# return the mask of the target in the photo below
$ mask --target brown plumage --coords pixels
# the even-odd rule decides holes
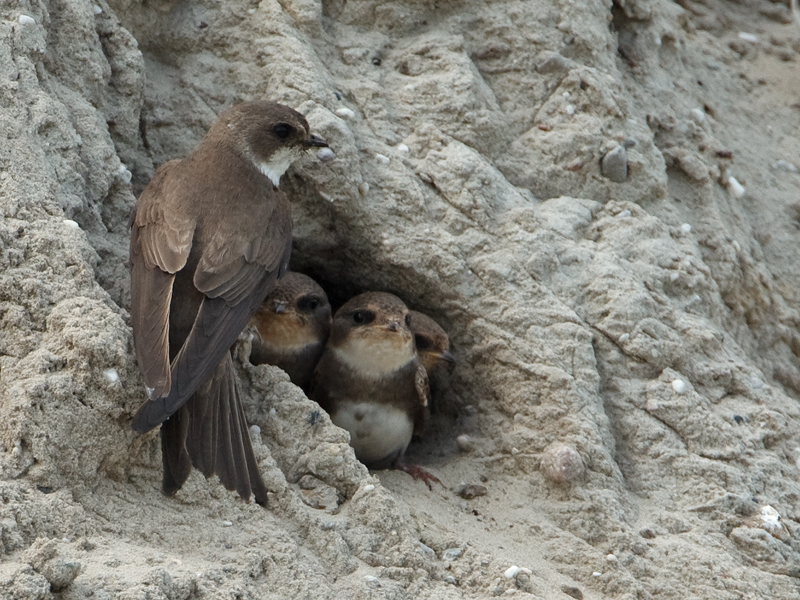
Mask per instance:
[[[314,369],[323,351],[331,325],[331,308],[324,290],[312,279],[299,273],[287,272],[277,283],[276,287],[268,296],[251,321],[259,334],[253,342],[250,358],[252,365],[269,364],[277,366],[284,370],[295,385],[307,390]]]
[[[421,433],[429,417],[429,400],[428,377],[417,356],[409,324],[408,309],[400,299],[388,293],[368,292],[352,299],[340,308],[335,315],[327,345],[313,376],[310,394],[329,414],[334,423],[349,431],[356,456],[369,467],[377,469],[392,467],[403,468],[419,478],[438,481],[431,474],[414,467],[405,468],[404,454],[414,432]]]
[[[168,495],[178,490],[188,477],[192,465],[208,477],[216,473],[225,487],[263,504],[267,493],[257,467],[239,397],[229,349],[288,265],[291,246],[291,218],[288,198],[276,187],[282,173],[309,147],[328,145],[310,132],[305,118],[287,106],[264,101],[243,103],[224,112],[189,157],[168,162],[159,169],[138,200],[131,233],[131,317],[137,358],[149,396],[133,418],[133,429],[145,433],[161,423],[163,489]]]

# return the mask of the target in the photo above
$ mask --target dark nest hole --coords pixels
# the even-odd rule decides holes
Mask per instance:
[[[429,375],[431,390],[431,419],[424,435],[413,439],[406,454],[410,461],[425,464],[447,462],[447,458],[459,452],[455,439],[464,429],[463,420],[473,412],[460,391],[459,369],[463,368],[457,343],[454,339],[454,324],[441,304],[437,304],[433,294],[424,294],[421,302],[413,300],[421,298],[418,289],[426,286],[421,275],[417,286],[414,277],[404,266],[403,277],[392,277],[391,267],[379,252],[360,252],[359,256],[367,255],[374,264],[365,264],[362,259],[357,269],[350,264],[354,242],[347,223],[335,213],[329,202],[321,197],[314,186],[292,170],[281,180],[281,188],[290,198],[295,209],[294,224],[293,248],[290,269],[311,277],[324,289],[331,305],[333,314],[345,303],[355,296],[368,291],[388,292],[397,296],[411,309],[427,314],[443,328],[450,338],[450,350],[458,360],[455,364],[443,362]],[[370,282],[361,275],[365,270],[380,273]],[[370,237],[368,232],[359,232],[362,241]]]

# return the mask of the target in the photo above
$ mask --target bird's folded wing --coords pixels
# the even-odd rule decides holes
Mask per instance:
[[[169,346],[169,311],[175,273],[184,266],[189,255],[194,228],[194,222],[184,216],[164,213],[162,205],[163,194],[170,193],[167,175],[180,161],[171,161],[161,167],[140,197],[133,219],[130,252],[131,274],[131,315],[137,359],[146,385],[151,397],[161,397],[169,391],[170,385]]]
[[[259,236],[252,236],[248,244],[239,248],[234,245],[216,248],[210,245],[199,261],[194,278],[195,287],[206,295],[201,305],[191,331],[171,365],[171,387],[168,395],[146,402],[135,415],[133,426],[138,431],[147,431],[165,420],[182,406],[216,368],[267,295],[273,288],[277,279],[286,269],[291,248],[291,222],[288,215],[274,214],[266,230]]]

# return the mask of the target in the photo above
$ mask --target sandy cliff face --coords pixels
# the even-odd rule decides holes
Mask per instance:
[[[798,242],[800,31],[784,4],[764,1],[471,2],[279,1],[99,2],[27,0],[0,4],[0,561],[0,596],[14,598],[480,598],[505,594],[541,598],[791,598],[800,594],[800,254]],[[296,107],[336,151],[338,160],[323,164],[310,155],[282,179],[296,210],[294,268],[316,276],[337,303],[366,288],[390,291],[436,318],[449,331],[459,362],[441,391],[431,432],[410,451],[447,484],[432,491],[400,472],[367,473],[347,445],[347,437],[276,368],[239,365],[260,467],[272,492],[268,509],[244,502],[195,473],[174,499],[161,496],[158,434],[137,436],[128,423],[143,396],[128,324],[128,212],[157,165],[188,152],[226,105],[263,96]]]

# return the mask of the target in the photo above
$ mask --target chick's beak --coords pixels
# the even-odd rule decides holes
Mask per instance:
[[[303,141],[303,145],[307,148],[317,147],[322,148],[327,148],[329,145],[324,139],[319,136],[315,134],[311,134],[307,139]]]
[[[456,359],[455,355],[450,352],[450,351],[446,351],[441,354],[441,359],[442,359],[448,362],[453,363],[457,362]]]
[[[391,321],[386,325],[385,329],[389,331],[395,332],[399,331],[400,327],[399,323],[396,321]]]
[[[276,302],[275,306],[274,311],[277,314],[284,314],[287,310],[287,306],[285,303],[281,302]]]

